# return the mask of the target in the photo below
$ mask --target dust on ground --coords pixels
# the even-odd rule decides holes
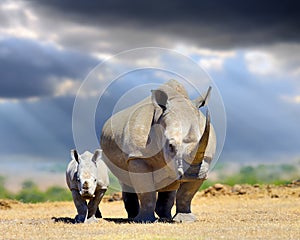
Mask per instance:
[[[300,181],[281,186],[263,185],[236,185],[232,187],[221,184],[217,184],[198,193],[192,201],[192,210],[199,220],[193,223],[165,223],[143,224],[126,223],[116,220],[127,218],[119,193],[106,197],[100,205],[103,217],[115,221],[108,221],[101,218],[98,223],[88,224],[73,224],[61,222],[55,222],[53,218],[73,219],[76,213],[75,207],[72,202],[61,202],[30,204],[26,204],[11,200],[0,200],[0,239],[118,239],[234,239],[300,239]]]

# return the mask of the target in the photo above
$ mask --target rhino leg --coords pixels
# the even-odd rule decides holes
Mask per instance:
[[[152,171],[152,167],[148,165],[147,160],[139,159],[135,159],[128,162],[128,168],[131,181],[133,187],[137,193],[140,203],[140,209],[138,215],[134,219],[135,222],[153,222],[157,220],[154,215],[154,211],[156,202],[156,192],[154,187],[154,183]]]
[[[98,209],[99,211],[101,216],[101,213],[99,209],[99,205],[106,191],[106,189],[95,190],[95,197],[90,200],[88,204],[88,214],[87,219],[94,218],[92,219],[96,220],[96,213]]]
[[[145,223],[154,222],[157,220],[155,217],[154,213],[156,197],[156,192],[154,191],[155,192],[139,193],[138,196],[141,203],[141,207],[139,213],[134,219],[135,222]]]
[[[132,192],[122,192],[122,196],[125,208],[127,212],[128,216],[128,218],[133,218],[137,216],[138,215],[140,206],[139,207],[139,202],[137,194]]]
[[[95,214],[96,219],[97,218],[102,218],[102,215],[100,210],[98,206]]]
[[[78,213],[75,218],[75,222],[78,223],[84,223],[86,221],[88,213],[88,207],[86,202],[81,196],[78,191],[79,190],[72,190],[72,195],[74,203]]]
[[[176,191],[168,191],[164,192],[159,192],[158,195],[158,199],[157,199],[155,211],[160,218],[163,219],[168,219],[168,220],[172,219],[171,212],[172,207],[173,207],[176,194]]]
[[[198,179],[200,180],[196,180],[189,182],[183,182],[180,186],[177,192],[176,197],[176,213],[173,219],[174,221],[179,222],[193,222],[197,220],[197,219],[194,214],[191,213],[191,202],[194,196],[199,189],[202,184],[204,180],[205,179]]]

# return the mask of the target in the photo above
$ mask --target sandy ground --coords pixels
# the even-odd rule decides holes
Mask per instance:
[[[198,217],[198,221],[193,223],[162,223],[146,224],[120,223],[117,219],[127,217],[121,201],[110,202],[106,201],[99,204],[104,218],[112,218],[116,221],[100,219],[98,223],[86,224],[75,224],[60,222],[54,222],[53,217],[67,221],[75,216],[76,212],[72,202],[64,202],[29,204],[6,200],[0,200],[0,239],[100,239],[199,239],[300,239],[300,186],[278,187],[261,187],[237,186],[233,188],[226,187],[221,185],[198,193],[192,203],[193,212]]]

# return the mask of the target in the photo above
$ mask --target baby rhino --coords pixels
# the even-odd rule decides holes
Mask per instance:
[[[103,151],[99,149],[93,154],[87,151],[80,155],[78,154],[76,150],[71,150],[71,155],[72,159],[68,165],[66,173],[66,178],[67,184],[72,193],[73,200],[77,210],[77,214],[75,218],[76,223],[92,222],[97,221],[96,218],[102,218],[101,213],[98,206],[100,202],[106,191],[109,184],[109,180],[107,168],[101,157]],[[87,204],[87,199],[89,201]]]

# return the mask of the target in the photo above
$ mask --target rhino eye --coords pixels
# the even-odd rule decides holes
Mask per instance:
[[[98,181],[96,180],[98,179],[94,179],[94,182]]]
[[[169,150],[171,153],[175,153],[175,146],[173,144],[169,144]]]

